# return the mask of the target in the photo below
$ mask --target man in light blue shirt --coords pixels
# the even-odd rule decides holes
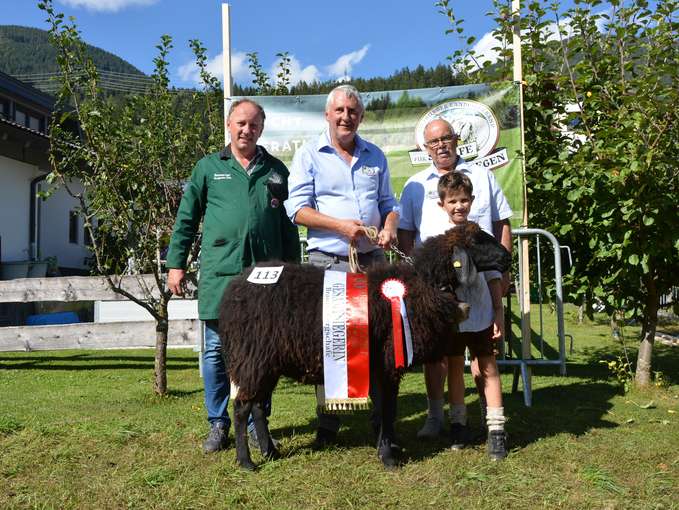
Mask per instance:
[[[339,257],[347,257],[350,241],[356,241],[359,254],[367,254],[380,248],[386,249],[395,241],[398,224],[398,203],[392,191],[386,157],[377,146],[362,139],[356,132],[363,117],[363,104],[357,90],[351,85],[341,85],[329,93],[325,114],[329,129],[320,135],[316,141],[309,142],[296,152],[290,169],[289,186],[289,197],[285,204],[288,215],[293,222],[307,227],[308,250],[323,252]],[[362,226],[374,226],[379,230],[377,246],[371,243],[365,236]]]
[[[348,253],[351,242],[357,246],[359,265],[366,266],[385,260],[384,251],[396,242],[399,219],[399,206],[391,188],[389,170],[385,155],[377,146],[364,140],[356,133],[363,117],[364,107],[360,95],[355,87],[345,84],[335,88],[328,95],[325,113],[329,128],[315,140],[307,143],[295,153],[288,180],[289,196],[285,203],[286,212],[293,222],[307,227],[309,263],[329,269],[349,272]],[[335,442],[340,423],[338,416],[319,413],[319,426],[314,446],[320,448]],[[375,245],[367,238],[364,227],[377,227],[378,235]],[[375,410],[380,407],[371,391]],[[373,419],[375,425],[378,419],[376,414]]]

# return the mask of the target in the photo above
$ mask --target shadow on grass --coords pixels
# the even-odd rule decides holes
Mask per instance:
[[[204,391],[202,387],[201,388],[197,388],[193,390],[185,390],[169,389],[167,392],[167,396],[171,397],[175,397],[182,398],[191,396],[197,393],[201,393]]]
[[[522,347],[521,344],[521,317],[512,312],[511,317],[511,324],[507,326],[508,337],[505,342],[505,348],[508,358],[521,358]],[[543,340],[541,344],[539,332],[531,327],[531,344],[537,350],[542,352],[545,359],[559,359],[559,351],[548,343],[550,335],[552,343],[558,342],[556,332],[543,331]]]
[[[654,345],[652,359],[652,372],[661,371],[665,379],[671,384],[679,384],[679,347],[664,345],[656,341]],[[583,349],[582,354],[588,367],[597,367],[597,372],[602,369],[605,377],[611,377],[604,364],[599,361],[608,360],[614,360],[618,355],[625,359],[624,348],[620,345],[615,349],[611,349],[610,347],[590,348]],[[633,368],[636,364],[638,351],[638,342],[628,342],[627,357]]]
[[[108,356],[97,352],[97,355],[77,354],[63,356],[53,355],[28,355],[0,356],[0,369],[19,370],[59,370],[66,371],[89,370],[135,369],[143,370],[154,369],[154,355],[145,356],[112,354]],[[182,370],[198,366],[197,356],[169,356],[167,363],[168,370]]]
[[[617,393],[616,385],[602,381],[592,381],[568,383],[533,389],[533,407],[524,407],[522,392],[504,395],[505,414],[509,419],[507,427],[511,448],[523,448],[541,439],[561,434],[580,436],[593,429],[614,428],[616,424],[605,419],[612,405],[610,401]],[[418,440],[416,435],[426,419],[426,397],[421,393],[404,393],[399,396],[399,411],[396,426],[398,442],[404,448],[402,459],[404,463],[421,461],[447,449],[450,443],[445,433],[439,440],[427,441]],[[342,416],[342,427],[339,434],[339,447],[344,448],[375,446],[376,440],[370,422],[371,411],[363,411]],[[302,426],[274,428],[271,433],[278,438],[304,434],[314,437],[317,421],[313,419]],[[469,422],[472,429],[478,428],[480,413],[478,404],[476,400],[468,406]],[[287,451],[286,455],[293,455],[310,448],[310,444]],[[475,389],[467,388],[467,394],[475,393]]]

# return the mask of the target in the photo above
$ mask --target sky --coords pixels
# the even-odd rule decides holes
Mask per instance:
[[[234,80],[241,84],[251,84],[245,53],[256,51],[265,70],[272,71],[276,64],[276,53],[287,51],[292,58],[293,82],[303,79],[334,80],[347,76],[368,78],[388,75],[404,67],[414,68],[419,64],[429,67],[446,62],[446,58],[458,46],[457,38],[444,32],[450,26],[445,16],[439,14],[434,0],[345,0],[338,2],[319,0],[231,0],[232,64]],[[85,41],[120,56],[145,73],[152,72],[156,47],[162,34],[172,35],[174,47],[170,55],[172,83],[177,86],[194,86],[197,76],[188,41],[196,37],[207,47],[212,71],[221,78],[221,0],[53,0],[55,10],[74,17]],[[46,29],[45,14],[37,8],[38,0],[0,0],[0,24],[22,25]],[[491,8],[492,0],[478,0],[474,2],[455,2],[458,16],[466,20],[465,28],[479,39],[493,28],[492,20],[483,14]]]

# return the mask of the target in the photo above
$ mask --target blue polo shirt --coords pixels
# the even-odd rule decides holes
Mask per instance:
[[[380,229],[387,214],[393,211],[399,212],[398,203],[392,191],[388,166],[385,155],[378,147],[356,135],[354,153],[350,164],[346,163],[331,144],[327,130],[315,141],[310,141],[295,153],[288,180],[289,196],[285,203],[286,212],[293,222],[298,211],[304,207],[311,207],[328,216],[343,219],[359,219],[367,226],[374,226]],[[307,234],[308,248],[344,256],[348,255],[348,239],[330,231],[310,228]],[[372,251],[377,247],[362,237],[357,247],[360,254]]]

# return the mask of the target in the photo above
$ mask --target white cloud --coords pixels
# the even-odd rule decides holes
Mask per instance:
[[[301,81],[309,83],[329,78],[339,81],[349,81],[353,66],[362,61],[370,46],[365,44],[361,49],[342,55],[332,64],[322,67],[326,70],[325,74],[314,64],[304,65],[295,55],[289,55],[290,61],[290,86],[295,85]],[[237,52],[232,55],[232,75],[234,80],[247,85],[252,85],[252,78],[248,64],[246,52]],[[201,82],[198,69],[193,60],[180,66],[177,70],[177,74],[181,81],[195,85]],[[208,61],[207,68],[210,73],[222,80],[222,53]],[[272,84],[277,82],[278,65],[281,59],[277,58],[269,69],[269,77]]]
[[[371,45],[367,44],[360,49],[340,56],[333,64],[326,66],[326,72],[330,77],[338,79],[338,81],[344,81],[349,80],[353,69],[353,66],[361,62],[367,53],[370,46]]]
[[[290,69],[290,85],[293,86],[302,81],[309,83],[320,80],[321,73],[315,65],[310,65],[303,67],[300,61],[293,55],[287,55],[290,59],[289,67]],[[279,70],[278,66],[282,58],[278,58],[272,65],[269,75],[270,75],[272,83],[276,83]]]
[[[232,79],[237,80],[249,79],[249,71],[246,59],[247,59],[245,52],[235,52],[231,56]],[[201,84],[199,69],[194,60],[192,60],[182,65],[178,68],[177,73],[181,80],[196,85]],[[223,82],[223,76],[222,53],[207,61],[207,71],[214,76]]]
[[[479,65],[482,66],[486,62],[494,63],[499,60],[499,55],[498,51],[492,48],[502,47],[501,41],[493,36],[492,32],[488,32],[473,46],[472,50]]]
[[[60,0],[61,3],[77,8],[82,7],[92,11],[115,12],[128,7],[137,5],[142,6],[150,5],[155,3],[159,0]]]
[[[478,64],[481,68],[486,61],[492,64],[498,61],[500,57],[498,51],[492,48],[503,48],[503,42],[495,37],[492,32],[486,32],[471,49]],[[554,22],[543,28],[542,34],[546,41],[558,41],[560,36],[557,30],[557,24]],[[561,37],[566,39],[572,36],[574,31],[569,17],[560,21],[559,25],[562,32]],[[478,68],[471,58],[467,56],[467,61],[473,63],[473,68],[472,72],[478,70]],[[512,41],[507,41],[507,48],[512,49]],[[524,32],[521,36],[527,37],[529,32]]]

